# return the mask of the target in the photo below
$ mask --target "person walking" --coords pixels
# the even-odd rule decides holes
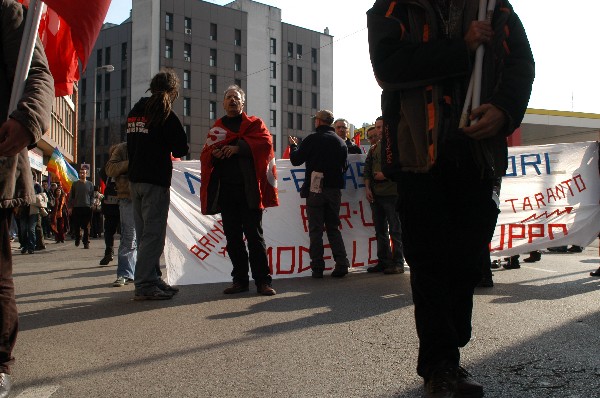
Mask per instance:
[[[477,21],[480,0],[421,0],[409,1],[377,0],[367,14],[370,58],[377,81],[383,90],[381,100],[384,125],[382,142],[386,149],[383,168],[384,176],[397,180],[404,255],[411,268],[411,284],[419,348],[417,372],[424,380],[425,398],[480,397],[484,394],[482,385],[474,381],[460,365],[460,349],[470,341],[474,288],[481,279],[481,255],[492,238],[499,210],[491,197],[494,179],[504,175],[507,167],[507,137],[520,125],[526,110],[534,77],[534,61],[524,28],[507,0],[496,2],[491,21]],[[485,47],[481,84],[481,105],[477,104],[463,120],[472,120],[471,125],[461,123],[476,52],[480,44]]]
[[[171,156],[182,157],[188,153],[188,141],[183,125],[172,109],[172,105],[179,95],[179,80],[174,70],[162,70],[152,78],[149,89],[152,96],[141,98],[129,113],[127,119],[127,131],[128,173],[137,241],[137,258],[135,266],[135,300],[158,300],[171,299],[178,289],[169,285],[160,278],[160,257],[164,248],[170,198],[170,189],[172,173],[172,163]]]
[[[66,210],[66,204],[67,198],[61,187],[57,187],[54,191],[54,206],[52,210],[51,217],[51,228],[55,236],[55,243],[64,243],[65,235],[65,221],[68,216]]]
[[[101,178],[107,183],[104,192],[104,196],[101,203],[101,210],[104,220],[104,230],[105,252],[103,257],[100,261],[100,265],[107,265],[113,260],[114,252],[114,238],[120,223],[119,200],[118,194],[116,188],[116,184],[115,177],[109,177],[106,170],[108,163],[100,170]],[[109,160],[112,155],[117,145],[112,145],[109,149]],[[127,183],[127,195],[123,196],[130,200],[129,187]],[[132,217],[131,219],[131,225],[133,225]]]
[[[258,294],[269,296],[277,294],[273,288],[262,225],[262,218],[265,208],[278,206],[275,173],[271,174],[275,163],[271,134],[262,120],[254,116],[248,116],[243,110],[246,98],[243,90],[236,85],[230,85],[224,93],[223,106],[227,115],[217,120],[208,134],[208,138],[201,154],[201,209],[203,214],[221,214],[224,232],[227,242],[227,252],[233,266],[232,274],[233,284],[224,290],[224,294],[234,294],[249,290],[249,267],[256,286]],[[245,236],[248,246],[244,241]]]
[[[348,273],[349,263],[344,243],[339,228],[341,224],[339,216],[341,201],[341,190],[344,186],[344,174],[348,167],[347,162],[348,149],[343,139],[336,134],[332,126],[334,120],[332,111],[327,110],[319,110],[314,117],[315,132],[304,139],[299,146],[297,137],[289,137],[291,164],[297,166],[306,163],[305,179],[300,191],[300,196],[306,199],[306,207],[310,242],[309,253],[311,260],[312,277],[321,279],[325,268],[323,238],[323,228],[324,224],[335,263],[331,277],[343,277]]]
[[[92,206],[94,194],[94,188],[91,181],[86,180],[87,170],[82,168],[79,172],[79,180],[73,183],[68,198],[68,202],[72,217],[71,230],[71,234],[74,235],[75,242],[75,246],[79,246],[82,239],[81,229],[83,229],[83,243],[85,249],[89,249],[90,240],[90,227],[92,216]]]
[[[11,367],[14,363],[13,350],[16,342],[18,330],[18,314],[15,298],[15,289],[13,279],[13,263],[9,233],[13,212],[13,208],[30,204],[35,199],[27,146],[36,143],[50,126],[52,104],[54,99],[53,81],[41,42],[36,39],[33,55],[24,89],[15,109],[9,109],[9,101],[22,39],[26,12],[24,6],[13,0],[0,0],[0,51],[1,55],[0,60],[0,123],[0,176],[0,319],[0,398],[5,398],[10,394],[12,386]]]

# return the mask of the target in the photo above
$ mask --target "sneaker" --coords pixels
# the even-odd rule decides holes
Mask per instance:
[[[0,398],[4,398],[9,396],[12,386],[12,380],[10,375],[6,373],[0,373]]]
[[[385,267],[383,271],[384,274],[402,274],[404,273],[404,269],[403,265],[392,265],[394,266]]]
[[[112,287],[119,287],[124,286],[128,284],[130,280],[127,278],[122,276],[118,276],[114,283],[113,281]]]
[[[457,393],[457,372],[456,368],[449,366],[445,367],[441,367],[433,371],[429,378],[425,380],[425,384],[424,387],[425,391],[424,398],[451,398],[460,397]]]
[[[166,283],[163,279],[159,278],[157,284],[158,287],[162,290],[168,293],[172,293],[174,294],[178,293],[180,289],[176,287],[170,285]]]
[[[312,270],[312,277],[318,279],[323,278],[323,270]]]
[[[383,272],[385,267],[384,266],[382,263],[378,263],[375,265],[367,268],[367,272],[372,273],[374,273]]]
[[[348,274],[348,266],[336,264],[333,271],[331,275],[333,277],[337,277],[339,278],[343,277]]]
[[[500,267],[499,260],[493,260],[490,267],[492,269],[499,269]]]
[[[260,283],[262,284],[257,285],[257,293],[261,295],[270,296],[272,296],[276,294],[276,292],[269,284],[265,283]]]
[[[248,284],[243,284],[239,282],[233,282],[231,286],[227,288],[222,292],[225,294],[234,294],[249,291],[249,288]]]
[[[460,397],[469,398],[479,398],[484,396],[484,390],[482,385],[472,379],[472,375],[462,367],[460,365],[457,370],[457,381],[456,390],[459,394]]]
[[[136,290],[134,297],[134,300],[163,300],[172,299],[173,295],[166,292],[155,286],[142,290]]]
[[[89,249],[89,243],[84,243],[84,249]]]
[[[109,255],[105,255],[100,261],[99,265],[108,265],[112,260],[113,262],[113,256]]]

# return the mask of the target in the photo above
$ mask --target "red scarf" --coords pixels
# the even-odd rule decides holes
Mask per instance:
[[[200,192],[201,212],[207,215],[208,203],[208,188],[214,167],[212,153],[215,148],[225,145],[236,139],[243,139],[250,147],[253,158],[260,199],[259,204],[261,209],[279,205],[278,196],[276,167],[271,135],[261,119],[254,116],[248,116],[243,112],[239,132],[235,133],[227,129],[222,123],[221,119],[217,120],[209,132],[200,156],[201,164],[201,183]]]

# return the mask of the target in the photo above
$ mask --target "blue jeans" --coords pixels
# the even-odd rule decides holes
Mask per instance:
[[[397,200],[397,196],[383,196],[375,195],[374,200],[371,206],[377,241],[377,254],[378,262],[384,266],[403,266],[404,261],[401,237],[401,226],[399,216],[396,208]],[[393,250],[390,247],[390,235],[392,240]]]
[[[129,199],[119,199],[119,205],[121,232],[121,236],[118,252],[117,277],[121,276],[130,279],[134,279],[135,268],[137,257],[137,251],[136,232],[134,222],[133,202]]]
[[[164,247],[170,199],[170,188],[146,183],[138,183],[130,182],[130,189],[132,198],[135,229],[137,237],[137,258],[134,278],[136,291],[143,290],[157,285],[159,276],[157,270]]]
[[[38,218],[38,214],[28,214],[24,215],[21,215],[20,219],[21,239],[21,243],[23,248],[29,251],[34,251],[36,244],[36,234],[35,230],[37,223]]]

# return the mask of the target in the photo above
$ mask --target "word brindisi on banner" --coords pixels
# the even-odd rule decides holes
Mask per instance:
[[[567,244],[587,245],[600,233],[600,179],[598,173],[598,142],[579,143],[509,148],[509,167],[503,180],[500,201],[500,214],[493,241],[489,244],[492,255],[503,256]],[[200,167],[199,161],[174,162],[169,218],[165,251],[169,284],[198,284],[230,281],[232,266],[228,256],[220,216],[206,216],[201,214],[199,205]],[[277,160],[277,169],[280,206],[266,210],[262,219],[270,266],[274,278],[285,278],[310,275],[309,245],[305,202],[298,195],[305,176],[304,166],[295,167],[287,160]],[[341,228],[351,266],[356,269],[377,263],[376,242],[370,207],[366,200],[363,181],[364,155],[350,155],[345,187],[342,191]],[[326,264],[331,268],[334,264],[325,235],[326,249]]]

